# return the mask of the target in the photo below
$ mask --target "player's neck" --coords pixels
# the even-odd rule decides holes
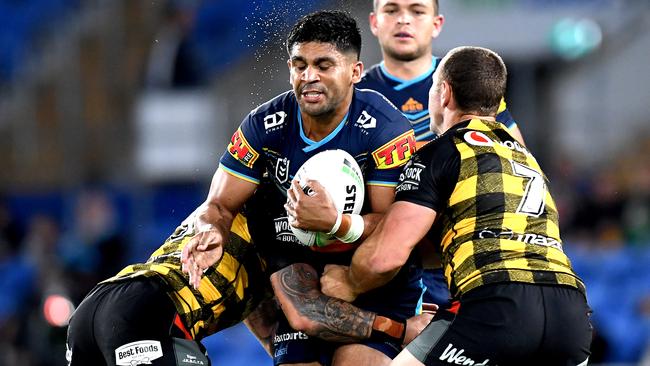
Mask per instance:
[[[312,116],[301,111],[302,125],[304,135],[311,140],[317,142],[322,140],[334,131],[344,119],[349,109],[350,103],[342,103],[346,108],[341,107],[329,114],[318,116]]]
[[[408,61],[403,61],[392,58],[385,55],[383,60],[384,64],[384,67],[389,74],[403,80],[410,80],[421,76],[431,69],[433,61],[433,56],[430,54],[425,54],[424,56],[414,60]]]
[[[485,120],[492,121],[496,121],[495,116],[484,116],[472,114],[460,113],[452,113],[444,118],[442,125],[439,131],[433,131],[439,133],[437,134],[442,134],[456,125],[463,122],[475,119]]]

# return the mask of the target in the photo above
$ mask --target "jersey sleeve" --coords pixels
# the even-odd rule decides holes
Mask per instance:
[[[507,103],[506,105],[505,99],[502,98],[496,116],[496,120],[504,125],[509,129],[513,128],[518,125],[515,120],[507,108]]]
[[[396,201],[406,201],[430,208],[439,213],[445,209],[457,182],[460,166],[460,156],[451,139],[445,139],[430,143],[418,151],[404,167],[400,175],[399,183],[396,189]]]
[[[414,133],[409,122],[398,110],[393,108],[389,113],[382,115],[387,120],[383,125],[377,124],[378,128],[375,129],[375,135],[371,140],[371,155],[372,167],[369,171],[366,180],[366,184],[373,185],[389,186],[393,187],[397,185],[401,169],[415,152],[416,144]],[[381,129],[380,126],[386,126]]]
[[[263,146],[263,142],[262,137],[264,133],[258,129],[259,124],[255,123],[254,115],[249,114],[234,133],[220,161],[220,166],[227,172],[239,178],[258,184],[262,175],[263,169],[263,164],[260,158]]]

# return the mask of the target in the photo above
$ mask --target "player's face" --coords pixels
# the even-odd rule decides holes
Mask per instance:
[[[441,30],[445,19],[440,15],[435,15],[433,1],[429,0],[377,0],[377,5],[375,12],[371,13],[369,18],[371,31],[377,38],[385,56],[401,61],[411,61],[432,53],[432,48],[431,44],[432,38],[436,38]]]
[[[355,56],[341,53],[333,44],[317,42],[296,43],[291,50],[290,57],[288,64],[290,72],[290,81],[302,112],[314,117],[320,117],[329,115],[336,116],[341,112],[345,113],[351,101],[353,90],[353,84],[359,81],[363,68],[362,64]]]

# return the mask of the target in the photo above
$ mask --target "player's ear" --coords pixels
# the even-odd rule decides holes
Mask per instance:
[[[371,12],[369,15],[369,23],[370,29],[373,35],[377,36],[377,16],[375,12]]]
[[[352,82],[355,83],[359,82],[363,73],[364,67],[362,61],[358,60],[353,65],[353,67]]]
[[[451,88],[450,84],[446,81],[442,81],[440,85],[440,102],[442,107],[446,107],[451,103],[453,96],[453,91]]]
[[[432,38],[437,38],[442,30],[445,20],[444,16],[441,14],[434,16],[433,23],[434,25],[432,33]]]

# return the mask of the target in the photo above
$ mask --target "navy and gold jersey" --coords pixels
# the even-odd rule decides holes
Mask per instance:
[[[286,211],[283,206],[287,199],[286,191],[300,166],[309,158],[319,152],[330,149],[343,149],[355,158],[361,168],[366,185],[396,186],[402,166],[408,161],[415,148],[415,139],[409,123],[400,112],[379,93],[368,90],[362,91],[356,89],[348,112],[332,133],[320,141],[312,141],[304,134],[299,106],[292,91],[282,94],[252,111],[244,120],[233,136],[227,149],[221,160],[221,166],[225,171],[242,179],[259,184],[256,194],[246,205],[253,240],[268,260],[271,272],[298,261],[304,262],[306,257],[315,255],[314,251],[301,245],[290,230]],[[352,245],[334,244],[324,248],[331,251],[349,251]],[[350,253],[346,253],[345,260],[339,263],[349,264]],[[325,261],[340,262],[330,257]]]
[[[217,263],[204,272],[199,290],[195,290],[189,283],[188,276],[182,272],[180,259],[183,248],[195,234],[193,215],[191,215],[175,231],[150,257],[146,263],[135,264],[127,266],[115,276],[102,282],[114,282],[142,276],[159,278],[166,289],[186,329],[194,339],[198,340],[241,322],[265,298],[271,296],[270,284],[265,273],[265,265],[252,244],[248,232],[246,219],[240,215],[236,217],[231,228],[230,241],[224,245],[223,256]]]
[[[365,72],[360,82],[356,84],[357,88],[374,90],[382,94],[388,99],[408,118],[412,125],[418,142],[424,142],[432,140],[435,136],[430,130],[428,104],[429,90],[433,84],[432,75],[440,62],[439,58],[434,57],[432,66],[427,72],[420,76],[411,80],[403,80],[389,74],[382,62],[371,67]],[[517,124],[507,109],[505,101],[502,100],[497,113],[497,120],[511,129]]]
[[[584,285],[573,271],[569,260],[563,252],[559,231],[557,208],[547,188],[547,180],[534,157],[512,137],[502,124],[475,119],[457,125],[418,151],[404,168],[396,192],[396,200],[410,202],[433,209],[437,214],[436,222],[427,235],[440,246],[445,276],[452,294],[456,297],[472,289],[489,283],[504,282],[516,282],[569,285],[584,291]]]

